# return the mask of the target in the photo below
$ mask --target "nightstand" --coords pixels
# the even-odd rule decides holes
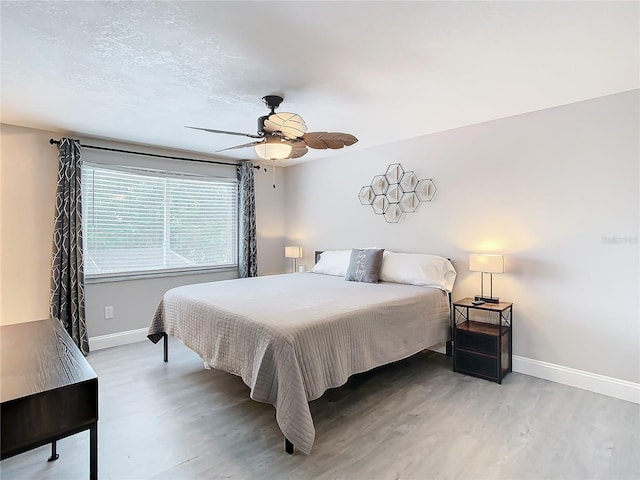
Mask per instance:
[[[473,297],[468,297],[452,303],[452,324],[454,331],[454,371],[475,376],[500,383],[506,374],[512,371],[512,310],[513,304],[509,302],[489,303],[473,305]],[[474,311],[487,311],[495,322],[471,320],[470,315]]]

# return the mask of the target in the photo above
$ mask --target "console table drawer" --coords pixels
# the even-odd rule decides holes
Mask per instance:
[[[69,433],[83,430],[98,420],[98,387],[97,378],[76,385],[44,392],[24,398],[6,402],[0,405],[0,422],[2,431],[1,442],[1,457],[6,458],[25,451],[32,445],[43,445]]]

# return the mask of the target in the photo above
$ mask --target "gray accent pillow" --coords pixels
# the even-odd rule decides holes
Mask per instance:
[[[350,261],[345,278],[346,281],[352,281],[370,283],[378,283],[381,269],[384,249],[352,249],[351,254]]]

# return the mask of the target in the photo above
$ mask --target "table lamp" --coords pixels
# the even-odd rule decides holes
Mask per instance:
[[[293,259],[293,271],[294,273],[297,269],[297,259],[302,257],[302,247],[298,246],[285,246],[285,257]]]
[[[475,296],[475,302],[499,303],[499,298],[493,297],[492,288],[492,277],[494,273],[504,273],[504,260],[503,255],[487,254],[469,254],[469,271],[481,272],[481,294]],[[485,297],[483,288],[484,282],[484,274],[490,274],[490,295]]]

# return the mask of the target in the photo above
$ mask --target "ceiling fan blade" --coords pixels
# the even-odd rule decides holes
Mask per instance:
[[[236,132],[220,130],[210,129],[197,127],[185,126],[185,128],[195,129],[196,130],[200,130],[212,133],[217,133],[233,135],[241,136],[245,136],[251,138],[263,138],[261,135],[251,134]]]
[[[348,134],[336,132],[308,132],[303,135],[302,139],[308,147],[316,149],[338,149],[352,145],[358,141],[358,140],[355,136]]]
[[[287,157],[288,159],[299,158],[305,155],[308,151],[307,147],[303,141],[298,140],[296,141],[287,141],[287,143],[292,146],[292,150],[289,156]]]
[[[273,133],[277,132],[281,132],[284,137],[290,139],[299,138],[303,136],[307,130],[307,127],[302,117],[294,113],[279,112],[270,115],[264,122],[264,129],[269,132]]]
[[[216,151],[216,153],[234,149],[237,149],[249,147],[257,145],[264,142],[258,141],[254,141],[256,142],[251,142],[244,144],[231,147]]]

